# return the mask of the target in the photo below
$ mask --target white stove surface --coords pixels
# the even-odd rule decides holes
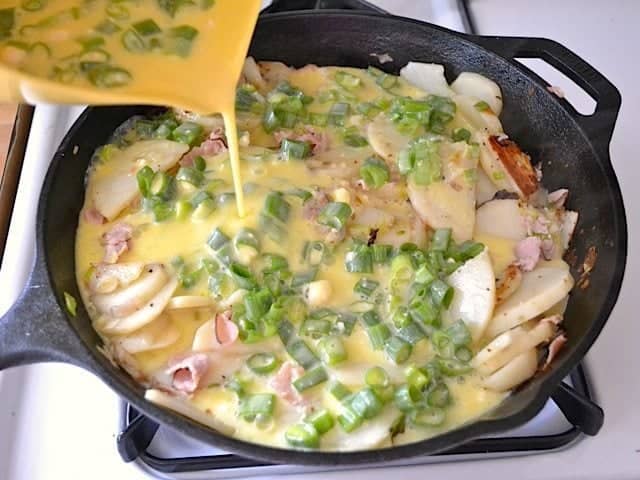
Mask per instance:
[[[131,464],[123,464],[115,449],[115,436],[118,431],[118,399],[109,389],[89,373],[68,365],[49,364],[15,368],[0,374],[0,480],[91,479],[98,480],[126,479],[137,480],[148,479],[149,475]],[[586,439],[562,451],[535,456],[402,467],[401,474],[406,480],[421,479],[428,475],[454,480],[471,478],[568,479],[640,479],[640,417],[635,410],[640,402],[640,359],[637,354],[637,340],[640,336],[640,323],[635,320],[631,287],[640,283],[640,264],[637,253],[631,247],[625,281],[618,303],[604,331],[588,355],[587,361],[597,401],[605,410],[605,425],[597,437]],[[613,161],[621,183],[628,213],[630,244],[640,235],[640,222],[634,213],[640,209],[640,192],[633,182],[640,179],[640,169],[636,159],[637,113],[640,109],[640,95],[634,83],[640,68],[622,48],[640,43],[640,34],[636,27],[638,4],[632,0],[611,2],[606,12],[601,10],[605,3],[574,0],[537,2],[536,6],[507,0],[471,0],[471,7],[480,33],[489,34],[548,37],[559,41],[589,61],[621,89],[624,103],[611,147]],[[0,274],[0,314],[6,311],[19,294],[26,280],[26,266],[32,262],[37,192],[41,186],[47,162],[62,136],[82,109],[39,106],[34,118],[5,257]],[[429,2],[379,0],[373,2],[394,13],[426,19],[462,30],[452,0],[436,0]],[[292,477],[307,480],[326,479],[337,480],[366,474],[370,480],[381,480],[400,472],[399,467],[345,472],[313,473]],[[538,72],[552,84],[559,85],[579,107],[588,108],[588,104],[575,88],[565,84],[552,71],[542,69]]]

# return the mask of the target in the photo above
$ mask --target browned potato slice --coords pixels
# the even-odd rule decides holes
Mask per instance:
[[[487,146],[498,160],[506,173],[513,181],[517,189],[517,193],[522,197],[528,197],[537,191],[538,187],[538,180],[529,155],[523,152],[516,143],[508,139],[493,135],[488,137]]]
[[[522,271],[514,264],[510,264],[498,279],[496,283],[496,304],[499,305],[512,295],[522,283]]]

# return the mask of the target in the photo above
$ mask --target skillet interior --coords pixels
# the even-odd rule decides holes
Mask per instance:
[[[121,371],[115,368],[95,350],[100,341],[92,328],[85,310],[80,306],[77,317],[68,319],[92,354],[91,365],[85,365],[139,409],[162,423],[168,424],[189,435],[233,452],[274,462],[337,465],[380,461],[435,452],[484,434],[513,427],[529,419],[541,408],[554,387],[581,359],[600,332],[616,300],[622,278],[626,253],[626,230],[623,207],[617,183],[606,154],[599,154],[565,108],[537,82],[528,77],[524,70],[462,38],[440,28],[414,21],[367,14],[327,12],[270,15],[260,20],[249,53],[259,60],[278,60],[294,66],[310,64],[366,67],[374,59],[368,54],[388,52],[395,61],[384,65],[385,70],[395,72],[410,60],[443,63],[450,81],[461,71],[477,71],[497,81],[503,90],[504,108],[501,119],[506,130],[534,160],[542,162],[547,188],[569,187],[571,194],[568,207],[581,213],[573,245],[578,259],[582,260],[589,246],[597,248],[598,258],[588,289],[573,291],[565,319],[569,341],[550,371],[535,378],[483,419],[443,435],[414,444],[376,451],[345,453],[297,452],[260,446],[225,437],[180,416],[155,407],[142,400],[143,389]],[[92,151],[107,140],[113,130],[131,115],[153,112],[151,107],[104,107],[88,109],[67,135],[54,159],[41,195],[38,222],[38,247],[46,262],[51,283],[56,292],[69,291],[79,297],[74,275],[74,246],[78,215],[84,199],[84,176]],[[573,267],[576,279],[580,273]]]

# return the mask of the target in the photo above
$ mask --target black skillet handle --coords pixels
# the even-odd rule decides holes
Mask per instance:
[[[543,60],[564,74],[587,92],[596,102],[596,107],[593,115],[581,115],[570,103],[563,99],[559,100],[585,132],[599,151],[605,158],[609,158],[609,145],[621,104],[621,96],[617,88],[605,77],[592,66],[569,49],[552,40],[541,38],[511,37],[489,37],[480,36],[473,37],[473,41],[509,60],[520,68],[524,66],[513,59],[518,58],[537,58]]]
[[[63,310],[64,298],[57,299],[53,296],[51,287],[43,260],[38,259],[27,286],[18,300],[6,314],[0,318],[0,370],[14,366],[48,361],[69,363],[88,368],[92,363],[92,357],[88,350],[70,326],[67,315]],[[78,309],[82,308],[80,300],[77,296]]]
[[[262,10],[264,14],[306,10],[336,9],[345,10],[361,10],[384,14],[388,12],[364,0],[274,0],[271,5]]]
[[[552,395],[552,398],[568,420],[585,434],[591,436],[595,436],[600,430],[604,422],[604,413],[602,408],[585,396],[579,393],[563,381]]]

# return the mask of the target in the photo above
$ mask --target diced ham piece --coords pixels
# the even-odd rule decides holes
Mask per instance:
[[[522,271],[527,272],[534,269],[540,259],[541,253],[541,241],[539,237],[531,236],[519,241],[515,248],[515,253],[517,260],[516,262]]]
[[[310,143],[312,147],[312,153],[315,155],[327,151],[329,147],[329,140],[327,135],[321,132],[316,132],[312,127],[305,127],[306,132],[301,134],[290,131],[278,131],[274,133],[274,137],[280,144],[284,138],[285,139],[301,141],[306,141]]]
[[[550,222],[545,216],[539,215],[531,225],[531,232],[527,232],[531,235],[549,235],[549,228]]]
[[[181,166],[192,166],[195,159],[200,156],[214,156],[227,150],[227,144],[224,135],[224,131],[220,128],[215,128],[209,135],[199,146],[192,148],[180,161]]]
[[[570,190],[562,188],[549,193],[548,196],[548,202],[555,207],[559,208],[563,207]]]
[[[306,401],[294,387],[291,383],[304,373],[304,368],[286,361],[280,368],[276,375],[272,378],[269,384],[279,396],[292,405],[301,406],[306,404]]]
[[[106,218],[94,207],[89,207],[84,210],[83,215],[84,220],[88,223],[96,225],[100,225],[106,222]]]
[[[227,310],[216,314],[215,322],[216,322],[215,326],[216,338],[221,345],[227,345],[235,342],[239,334],[238,326],[231,320],[231,310]]]
[[[330,198],[325,192],[321,191],[315,191],[312,198],[306,201],[303,206],[303,217],[308,220],[316,220],[321,210],[330,202]]]
[[[130,224],[124,223],[118,223],[102,235],[101,242],[105,250],[103,260],[106,263],[116,263],[122,254],[123,254],[131,248],[131,241],[133,232],[133,228]]]
[[[547,322],[557,326],[563,321],[563,317],[558,314],[556,314],[551,316],[544,318],[539,321],[543,322]]]
[[[547,369],[558,353],[566,343],[567,339],[566,335],[563,333],[556,337],[552,340],[548,347],[548,352],[547,357],[544,364],[542,368],[543,370]]]
[[[198,389],[200,381],[206,374],[209,368],[209,357],[203,353],[198,353],[177,357],[170,361],[169,367],[166,373],[172,376],[172,385],[175,390],[190,394],[194,392]]]

